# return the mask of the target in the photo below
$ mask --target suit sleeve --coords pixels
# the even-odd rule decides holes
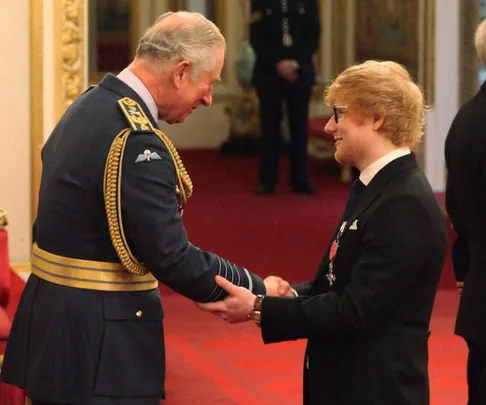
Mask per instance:
[[[140,134],[136,133],[129,136],[123,159],[123,175],[121,184],[122,202],[122,218],[128,245],[133,253],[149,270],[157,279],[179,293],[197,302],[209,302],[223,299],[227,294],[216,285],[214,279],[216,275],[220,275],[237,285],[247,288],[257,294],[265,294],[265,288],[261,278],[213,253],[203,251],[190,243],[177,207],[176,186],[176,172],[171,156],[159,138],[153,134]],[[151,159],[135,163],[138,156],[146,150],[156,152],[161,159]]]
[[[406,201],[402,200],[390,201],[368,221],[363,239],[360,257],[353,268],[349,284],[341,291],[333,291],[316,296],[291,298],[267,297],[263,300],[261,325],[263,338],[266,343],[307,338],[345,337],[366,334],[390,314],[416,276],[418,271],[423,268],[427,250],[432,245],[427,241],[431,232],[424,232],[424,228],[430,221],[426,211],[417,200]]]

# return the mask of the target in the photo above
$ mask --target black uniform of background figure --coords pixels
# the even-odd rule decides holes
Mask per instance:
[[[250,41],[256,56],[252,82],[256,88],[260,103],[261,137],[261,149],[258,194],[264,194],[273,192],[278,180],[278,160],[281,147],[281,125],[283,113],[283,102],[286,102],[290,132],[289,155],[289,182],[293,192],[312,193],[316,191],[309,182],[307,162],[307,149],[309,104],[312,88],[315,82],[315,70],[313,56],[319,47],[320,25],[318,8],[316,0],[251,0]],[[294,61],[295,73],[286,78],[280,73],[277,65],[284,60]]]

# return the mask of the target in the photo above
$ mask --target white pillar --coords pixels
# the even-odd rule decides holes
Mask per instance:
[[[460,24],[460,0],[442,0],[436,1],[435,14],[435,50],[434,99],[432,109],[427,113],[425,130],[426,134],[425,147],[425,173],[435,192],[443,192],[445,188],[445,172],[444,143],[451,123],[459,108],[459,68],[460,46],[459,42]]]

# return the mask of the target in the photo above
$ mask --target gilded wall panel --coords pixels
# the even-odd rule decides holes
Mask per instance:
[[[31,223],[36,216],[38,203],[37,198],[39,189],[42,166],[41,157],[41,149],[44,142],[43,135],[43,127],[44,123],[43,116],[44,112],[43,105],[43,44],[44,37],[43,32],[43,3],[35,0],[30,0],[30,76],[31,92],[30,96],[31,130],[31,146],[30,150],[31,160]]]
[[[55,5],[55,40],[57,41],[55,45],[56,71],[55,79],[56,93],[56,120],[59,119],[64,112],[72,103],[85,89],[85,53],[84,49],[85,43],[85,4],[84,0],[56,0]]]
[[[356,54],[358,63],[368,59],[385,60],[392,60],[405,66],[422,87],[425,93],[426,100],[429,105],[433,102],[433,91],[434,57],[433,58],[435,0],[358,0],[356,4]]]

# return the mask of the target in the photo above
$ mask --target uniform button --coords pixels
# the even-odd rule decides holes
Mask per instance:
[[[137,319],[138,317],[140,319],[141,318],[143,314],[142,311],[141,312],[140,310],[136,312]]]

